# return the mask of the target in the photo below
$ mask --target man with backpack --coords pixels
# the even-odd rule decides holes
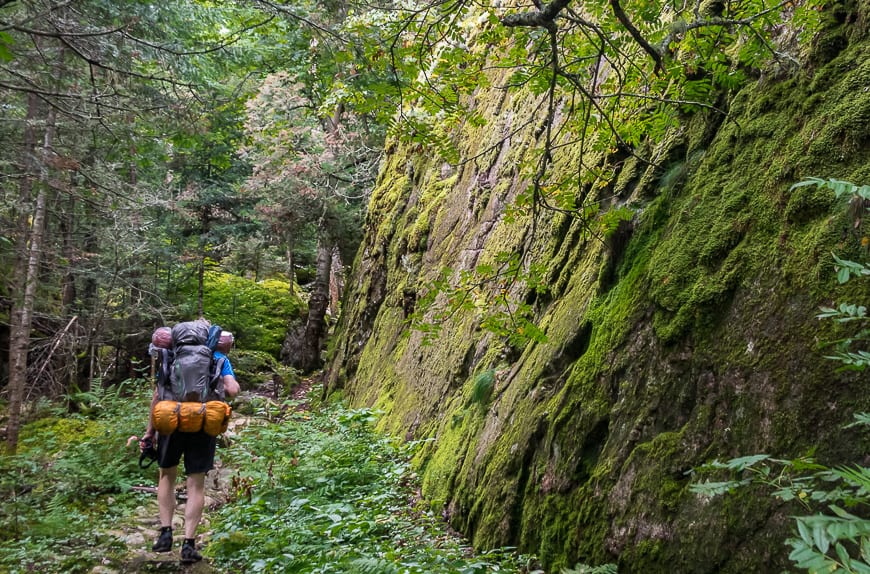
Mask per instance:
[[[223,401],[225,397],[234,397],[241,389],[226,354],[234,343],[232,334],[217,327],[210,327],[206,320],[176,324],[171,331],[171,348],[163,348],[152,343],[151,350],[160,354],[161,365],[151,405],[151,411],[161,401],[205,402],[211,400]],[[195,542],[197,528],[202,517],[205,497],[205,475],[214,465],[217,438],[201,430],[194,432],[184,432],[177,430],[167,435],[156,433],[152,415],[139,446],[145,450],[157,438],[157,459],[159,468],[158,489],[159,516],[161,524],[160,534],[152,547],[153,552],[169,552],[173,545],[172,522],[176,504],[175,491],[178,464],[183,457],[187,484],[187,498],[184,517],[184,538],[181,550],[181,563],[192,563],[202,559]]]

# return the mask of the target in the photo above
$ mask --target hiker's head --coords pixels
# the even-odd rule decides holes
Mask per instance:
[[[222,331],[216,348],[218,351],[225,354],[229,352],[232,347],[234,343],[234,337],[232,333],[228,331]]]

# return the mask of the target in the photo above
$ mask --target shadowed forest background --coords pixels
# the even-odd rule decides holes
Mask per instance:
[[[73,531],[94,518],[63,492],[80,489],[95,498],[126,496],[143,475],[119,469],[63,486],[47,486],[64,451],[92,450],[112,460],[108,428],[133,415],[153,374],[147,345],[155,328],[203,316],[236,334],[232,361],[247,395],[239,404],[245,422],[227,448],[227,465],[261,455],[275,463],[235,477],[211,551],[215,568],[240,571],[437,572],[513,571],[604,572],[870,571],[867,512],[867,268],[870,191],[870,7],[860,0],[524,2],[180,2],[0,0],[0,399],[0,428],[5,444],[0,492],[9,533],[3,564],[27,563],[15,553],[56,546],[56,531]],[[359,534],[386,537],[377,525],[403,513],[403,496],[412,498],[413,515],[454,528],[470,544],[448,558],[397,558],[381,547],[364,556],[335,555],[336,548]],[[329,494],[376,480],[379,461],[397,459],[395,503],[353,523]],[[320,511],[331,522],[283,533],[301,514],[268,524],[263,512]],[[372,460],[353,478],[322,475],[331,458]],[[38,567],[90,570],[94,559],[76,549]],[[316,375],[310,415],[292,389]],[[335,547],[294,547],[313,530]],[[283,532],[273,545],[250,533]],[[40,508],[50,521],[26,516],[27,507]],[[304,454],[330,452],[319,466]],[[300,437],[313,419],[312,444]],[[382,495],[353,491],[357,501]]]

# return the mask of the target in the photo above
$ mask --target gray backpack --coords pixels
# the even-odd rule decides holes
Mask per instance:
[[[192,321],[176,324],[172,329],[172,349],[161,349],[161,366],[158,376],[158,399],[163,400],[173,400],[183,402],[205,402],[213,400],[224,400],[225,396],[222,380],[220,373],[225,359],[215,359],[213,354],[221,329],[217,326],[210,327],[203,321]]]

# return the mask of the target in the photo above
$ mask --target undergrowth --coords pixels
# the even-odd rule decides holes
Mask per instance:
[[[105,558],[125,552],[126,548],[118,538],[100,534],[97,525],[107,528],[133,513],[147,495],[131,491],[133,484],[153,484],[153,469],[144,472],[137,464],[138,454],[125,448],[126,438],[144,428],[143,410],[148,408],[150,389],[145,381],[128,381],[123,384],[104,389],[98,386],[93,391],[72,395],[61,405],[43,404],[38,418],[23,427],[17,455],[0,455],[0,572],[13,574],[35,572],[50,574],[89,572]],[[67,413],[67,402],[74,405],[79,412]]]
[[[223,459],[238,471],[232,479],[231,501],[220,510],[212,522],[215,532],[206,550],[220,568],[231,572],[379,574],[529,572],[530,559],[514,553],[509,549],[477,554],[447,531],[444,524],[418,496],[417,478],[408,461],[417,443],[400,444],[373,431],[374,413],[368,410],[347,410],[337,404],[309,413],[296,413],[272,425],[249,425]]]
[[[419,480],[408,463],[419,443],[401,443],[372,430],[376,414],[369,410],[349,410],[338,403],[303,412],[296,409],[302,401],[287,400],[283,405],[254,396],[236,407],[251,419],[218,450],[224,467],[230,469],[226,504],[216,510],[208,510],[211,534],[200,533],[211,571],[233,573],[452,574],[515,573],[542,574],[534,559],[508,548],[476,553],[419,497]],[[23,427],[17,455],[0,455],[0,573],[19,574],[38,572],[43,574],[139,571],[140,559],[147,556],[150,539],[127,546],[128,535],[141,529],[141,518],[157,512],[154,494],[132,490],[133,485],[155,486],[156,468],[139,469],[136,446],[125,447],[128,437],[143,430],[151,393],[149,383],[139,380],[70,396],[62,404],[42,404],[35,419]],[[616,569],[579,566],[568,573],[612,573]]]

